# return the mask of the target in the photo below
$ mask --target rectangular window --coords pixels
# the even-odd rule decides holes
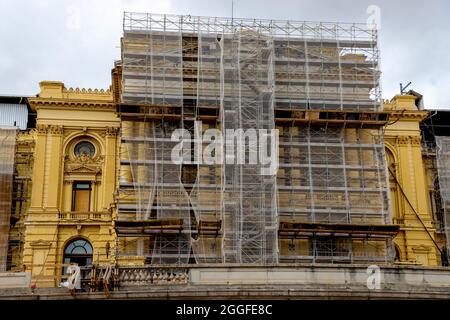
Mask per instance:
[[[73,186],[72,197],[72,211],[86,212],[91,210],[90,209],[91,184],[90,182],[74,182]]]

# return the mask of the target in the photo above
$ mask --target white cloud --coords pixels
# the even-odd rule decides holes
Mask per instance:
[[[0,94],[34,94],[38,92],[38,82],[45,79],[60,80],[70,86],[107,88],[110,84],[110,71],[115,60],[120,58],[120,38],[122,34],[123,11],[149,12],[217,16],[231,16],[231,1],[209,0],[160,0],[156,1],[142,0],[30,0],[26,1],[0,1],[0,42],[2,46],[0,53]],[[367,9],[369,5],[379,5],[381,17],[380,43],[382,63],[383,96],[388,99],[399,91],[399,82],[413,81],[412,88],[424,94],[426,106],[450,108],[450,61],[447,57],[450,50],[450,20],[445,16],[450,10],[450,2],[438,0],[431,3],[414,0],[391,1],[385,0],[338,1],[330,0],[290,0],[278,1],[234,0],[234,17],[245,17],[323,21],[365,22],[368,18]]]

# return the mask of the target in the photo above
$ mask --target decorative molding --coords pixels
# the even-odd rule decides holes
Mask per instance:
[[[116,127],[107,127],[105,131],[105,136],[108,137],[116,137],[118,135],[120,128]]]
[[[429,112],[428,111],[416,110],[385,110],[389,112],[390,121],[391,120],[395,120],[396,117],[399,121],[403,120],[411,120],[420,121],[424,119],[428,116]]]
[[[396,143],[399,145],[408,145],[410,144],[414,146],[420,146],[421,144],[421,138],[418,136],[398,136],[396,140]]]
[[[17,140],[16,142],[17,146],[23,147],[27,147],[31,149],[33,149],[35,146],[35,142],[34,137],[30,138],[26,137],[27,138],[22,138]]]
[[[62,135],[63,133],[63,126],[59,125],[51,125],[49,128],[49,130],[50,134],[57,135]]]
[[[41,124],[37,124],[36,127],[36,132],[39,134],[47,134],[49,133],[55,135],[62,135],[64,130],[63,131],[63,126],[59,125],[53,125]]]
[[[430,250],[432,250],[430,246],[420,245],[416,246],[413,246],[412,248],[413,252],[418,253],[428,253],[432,251]]]
[[[47,134],[49,130],[49,126],[44,124],[37,124],[36,127],[36,132],[39,134]]]
[[[410,136],[398,136],[397,139],[396,143],[399,145],[408,145],[410,140],[409,137]]]
[[[110,89],[96,89],[87,88],[89,89],[83,88],[73,88],[71,87],[67,89],[65,88],[64,87],[63,92],[67,93],[88,94],[99,94],[110,95],[111,93]]]
[[[415,146],[419,146],[421,145],[421,141],[420,137],[416,136],[412,136],[410,137],[411,143],[411,144]]]
[[[59,101],[45,100],[30,100],[30,104],[34,105],[38,109],[41,107],[52,107],[67,108],[67,106],[80,108],[90,110],[94,110],[99,111],[97,110],[108,111],[116,111],[116,105],[112,102],[94,102],[89,100],[85,101],[80,100],[76,101],[71,101],[63,100]]]
[[[36,129],[30,129],[26,131],[19,131],[17,134],[17,140],[34,140],[35,137],[34,137],[36,133]]]
[[[41,249],[46,249],[51,247],[52,246],[52,242],[50,241],[48,241],[40,239],[39,240],[33,241],[30,244],[31,247]]]
[[[65,173],[91,173],[98,174],[102,172],[102,168],[104,160],[104,156],[98,156],[93,158],[85,154],[83,154],[72,158],[68,155],[66,155],[65,160]]]

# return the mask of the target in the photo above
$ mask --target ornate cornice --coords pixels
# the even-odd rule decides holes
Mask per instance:
[[[46,98],[41,99],[35,98],[37,99],[29,99],[29,103],[37,110],[41,108],[62,108],[67,109],[67,107],[72,107],[78,109],[92,110],[103,111],[116,111],[116,104],[112,102],[106,101],[84,100],[62,100],[44,99]]]
[[[425,119],[429,115],[429,111],[415,110],[386,110],[389,114],[389,118],[391,121],[395,121],[396,119],[401,120],[414,120],[421,121]]]

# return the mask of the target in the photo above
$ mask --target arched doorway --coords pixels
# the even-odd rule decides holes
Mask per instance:
[[[67,269],[68,265],[72,263],[76,263],[80,267],[81,275],[81,286],[84,287],[87,285],[90,278],[90,272],[92,264],[93,256],[93,250],[92,246],[88,240],[82,238],[78,238],[71,241],[67,244],[64,250],[63,261],[62,275],[61,280],[67,280]]]
[[[93,252],[92,245],[85,239],[75,239],[67,244],[64,251],[64,255],[63,264],[77,263],[80,267],[92,265]]]

